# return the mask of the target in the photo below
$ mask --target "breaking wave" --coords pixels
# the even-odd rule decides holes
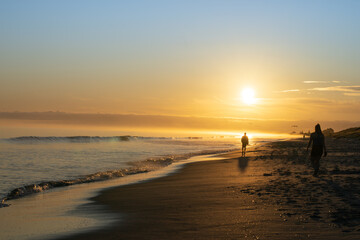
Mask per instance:
[[[0,141],[15,143],[35,143],[40,142],[38,143],[55,142],[68,142],[80,143],[103,142],[117,142],[134,140],[138,139],[139,140],[151,140],[158,139],[156,140],[177,139],[197,139],[195,140],[203,139],[203,137],[181,137],[177,138],[171,137],[154,137],[134,136],[127,135],[123,136],[111,136],[107,137],[93,136],[72,136],[60,137],[52,136],[48,137],[30,136],[15,137],[15,138],[0,139]]]
[[[161,157],[153,158],[149,158],[144,161],[133,162],[129,162],[130,167],[120,169],[98,172],[73,179],[62,180],[54,181],[48,181],[37,183],[31,184],[24,186],[16,188],[9,192],[6,197],[2,199],[2,203],[0,205],[5,206],[4,201],[18,198],[26,196],[30,194],[41,192],[54,188],[63,187],[78,184],[87,183],[112,179],[134,174],[144,173],[156,170],[167,166],[177,161],[184,160],[194,156],[203,155],[215,154],[237,150],[237,147],[232,149],[212,150],[207,150],[203,151],[176,155],[172,155]]]
[[[25,137],[20,137],[5,139],[6,141],[11,142],[22,142],[26,143],[37,142],[83,142],[102,142],[121,141],[128,141],[132,139],[138,137],[128,136],[114,136],[110,137],[90,136],[78,136],[58,137],[48,137],[28,136],[23,136]]]

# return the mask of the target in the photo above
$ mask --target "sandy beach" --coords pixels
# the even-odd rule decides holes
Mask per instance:
[[[234,152],[223,154],[224,160],[190,163],[173,175],[149,181],[105,190],[92,199],[95,205],[104,205],[111,211],[120,215],[122,221],[101,230],[69,236],[61,239],[360,239],[360,165],[359,140],[341,139],[327,139],[328,154],[327,158],[322,158],[319,177],[313,177],[311,168],[306,150],[307,140],[296,140],[276,142],[253,148],[249,151],[246,158],[241,158],[241,152]]]
[[[205,239],[325,239],[360,239],[360,0],[292,0],[256,1],[252,0],[136,1],[93,0],[51,1],[9,1],[1,1],[0,30],[0,240],[91,239],[101,240],[114,239]],[[246,157],[238,150],[250,143]],[[313,147],[306,151],[310,138]]]

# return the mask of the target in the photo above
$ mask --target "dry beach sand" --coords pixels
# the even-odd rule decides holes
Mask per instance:
[[[252,148],[246,158],[241,158],[241,152],[234,152],[223,154],[224,160],[190,163],[175,174],[146,182],[108,189],[93,199],[94,203],[107,206],[109,210],[122,216],[122,220],[105,229],[69,236],[65,239],[360,239],[360,141],[352,139],[327,139],[328,156],[321,160],[320,177],[313,177],[306,150],[307,140],[295,140],[270,143],[266,145]]]

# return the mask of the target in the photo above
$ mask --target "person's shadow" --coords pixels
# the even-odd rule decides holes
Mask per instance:
[[[238,167],[240,171],[241,172],[245,172],[247,167],[248,167],[248,158],[246,157],[239,157],[238,160]]]

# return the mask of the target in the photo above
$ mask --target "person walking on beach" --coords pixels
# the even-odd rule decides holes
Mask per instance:
[[[317,176],[319,171],[321,157],[324,152],[324,158],[325,156],[326,158],[327,154],[325,143],[325,138],[321,130],[320,124],[315,125],[315,132],[311,133],[309,142],[307,148],[307,152],[309,148],[312,143],[311,158],[310,156],[311,163],[314,169],[314,173],[313,176]]]
[[[249,143],[248,137],[246,136],[246,132],[245,132],[243,137],[241,138],[242,146],[242,157],[245,157],[246,149],[246,147]]]

